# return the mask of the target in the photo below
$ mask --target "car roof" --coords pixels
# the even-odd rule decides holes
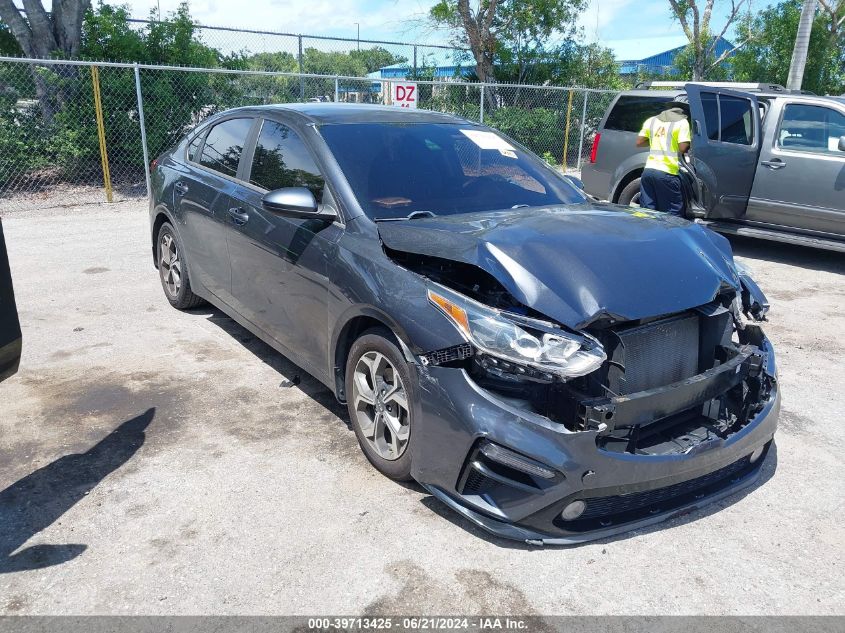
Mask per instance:
[[[318,102],[314,103],[297,103],[260,106],[249,106],[236,109],[256,113],[271,114],[275,112],[290,112],[298,114],[309,122],[319,125],[330,124],[373,123],[445,123],[476,124],[453,115],[420,109],[414,109],[368,104]]]
[[[845,97],[829,96],[818,95],[791,91],[749,91],[738,89],[732,89],[738,92],[747,92],[758,98],[770,99],[781,98],[816,100],[820,99],[825,100],[832,100],[841,103],[845,103]],[[671,99],[680,96],[686,96],[685,90],[662,90],[636,89],[619,92],[620,96],[657,97],[667,97]]]
[[[673,98],[685,95],[685,90],[659,90],[637,89],[622,91],[618,94],[622,96],[657,97],[666,97]]]

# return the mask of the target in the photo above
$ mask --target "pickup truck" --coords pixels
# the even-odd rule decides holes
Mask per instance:
[[[637,204],[640,178],[649,150],[635,147],[635,139],[644,119],[662,111],[669,101],[687,101],[692,131],[692,148],[680,171],[687,198],[686,215],[724,233],[737,234],[841,251],[845,252],[845,97],[825,97],[789,91],[775,84],[686,83],[652,82],[646,88],[620,93],[605,113],[594,140],[589,163],[584,166],[581,176],[586,191],[593,196],[622,204]],[[654,90],[676,86],[682,89]]]

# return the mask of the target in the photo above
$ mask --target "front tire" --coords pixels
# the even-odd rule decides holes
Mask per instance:
[[[362,450],[372,465],[383,474],[392,479],[399,481],[411,481],[411,444],[413,437],[413,422],[412,405],[414,397],[413,385],[407,362],[394,341],[392,333],[383,328],[367,330],[351,347],[346,366],[347,404],[352,425]]]
[[[621,192],[618,199],[618,204],[625,206],[634,206],[639,207],[640,186],[641,178],[636,178],[626,185]]]
[[[166,297],[171,305],[177,309],[184,310],[195,308],[205,303],[203,299],[192,292],[188,273],[185,264],[183,247],[171,224],[165,222],[159,229],[156,244],[156,253],[161,283]]]

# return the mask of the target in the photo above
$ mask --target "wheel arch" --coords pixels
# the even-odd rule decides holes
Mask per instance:
[[[615,187],[611,198],[611,202],[618,203],[619,197],[624,188],[634,180],[641,177],[644,170],[644,167],[638,167],[626,173],[617,183]]]
[[[369,306],[358,306],[350,309],[338,320],[338,324],[333,335],[330,353],[331,364],[335,383],[335,395],[340,402],[346,402],[345,382],[346,364],[353,343],[367,330],[378,327],[384,328],[390,332],[408,362],[414,362],[414,357],[408,341],[407,334],[396,321],[380,310]]]
[[[158,268],[158,234],[162,225],[166,222],[172,225],[178,236],[178,229],[176,229],[176,224],[166,209],[160,206],[155,211],[156,214],[152,222],[151,237],[151,248],[154,267]]]

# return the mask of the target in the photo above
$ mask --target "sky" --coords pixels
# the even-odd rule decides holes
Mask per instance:
[[[383,39],[403,42],[448,43],[448,35],[432,31],[423,26],[425,17],[434,0],[189,0],[192,16],[202,24],[355,38],[359,27],[361,39]],[[589,6],[579,20],[587,40],[603,42],[616,40],[682,34],[679,24],[671,18],[668,0],[589,0]],[[146,18],[157,5],[156,0],[129,0],[133,17]],[[157,0],[164,15],[178,6],[179,0]],[[774,0],[752,0],[752,11],[759,11]],[[725,14],[730,3],[725,0],[716,0],[716,13]],[[722,25],[714,19],[714,28]]]

